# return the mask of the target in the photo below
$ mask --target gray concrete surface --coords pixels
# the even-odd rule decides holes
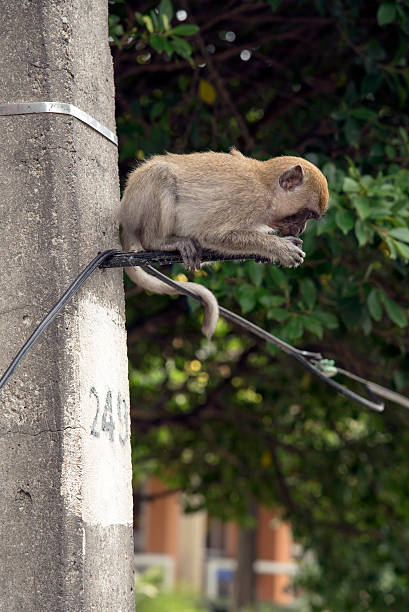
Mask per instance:
[[[0,394],[0,612],[125,611],[133,610],[131,465],[129,435],[129,405],[122,277],[122,269],[95,272],[72,303],[58,316]],[[20,346],[78,273],[98,251],[119,246],[116,214],[119,198],[116,146],[76,119],[61,115],[27,115],[0,118],[0,372],[4,371]],[[1,38],[0,102],[57,101],[75,104],[115,131],[112,63],[107,40],[107,0],[15,0],[0,3]]]

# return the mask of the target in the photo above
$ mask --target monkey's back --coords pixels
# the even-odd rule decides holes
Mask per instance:
[[[178,228],[182,227],[185,235],[194,235],[208,224],[230,224],[231,228],[242,225],[243,220],[252,216],[252,210],[258,214],[259,207],[265,207],[267,194],[265,187],[258,178],[257,168],[261,162],[242,156],[239,152],[227,153],[204,152],[185,155],[170,154],[154,157],[151,161],[158,160],[167,161],[171,172],[176,178],[177,201],[176,206]]]

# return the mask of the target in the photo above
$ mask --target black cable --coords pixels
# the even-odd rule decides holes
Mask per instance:
[[[293,357],[305,368],[332,387],[340,393],[372,410],[379,412],[383,411],[384,405],[381,401],[377,402],[368,400],[364,398],[328,377],[306,359],[302,352],[272,335],[270,333],[229,310],[219,306],[220,313],[227,319],[249,331],[251,333],[279,347],[285,352]],[[155,276],[167,284],[178,289],[178,291],[202,303],[202,299],[191,291],[183,287],[183,283],[178,283],[170,279],[165,275],[149,265],[144,264],[140,267],[146,271],[146,272]],[[316,356],[316,353],[303,352],[309,356]],[[375,394],[371,393],[372,397]]]
[[[155,276],[167,284],[175,288],[180,292],[202,303],[202,299],[193,292],[183,286],[183,283],[177,283],[144,262],[151,261],[156,261],[160,263],[180,262],[180,255],[176,253],[163,253],[159,252],[141,253],[124,253],[118,250],[112,249],[101,253],[94,258],[78,276],[38,326],[20,350],[0,379],[0,390],[4,387],[23,358],[55,318],[61,310],[71,299],[97,267],[122,267],[138,265],[147,272]],[[220,313],[227,319],[245,329],[251,333],[277,346],[282,350],[296,359],[305,368],[342,394],[367,407],[378,412],[383,410],[383,402],[377,402],[377,396],[372,382],[368,381],[367,389],[375,401],[369,401],[331,379],[306,359],[306,357],[321,360],[321,354],[297,349],[240,316],[225,308],[219,307]],[[213,261],[217,259],[245,259],[241,256],[235,257],[227,257],[207,250],[204,255],[206,261]],[[260,259],[256,256],[251,256],[252,259]]]
[[[49,312],[25,343],[0,379],[0,391],[12,375],[14,371],[30,349],[55,318],[61,310],[71,299],[92,273],[100,264],[113,255],[122,252],[114,249],[110,249],[101,253],[94,258],[78,276],[55,305]]]
[[[378,397],[382,397],[409,409],[409,399],[401,394],[386,388],[378,384],[371,381],[368,381],[342,368],[336,367],[337,372],[350,378],[364,385],[368,388],[368,392],[370,392]]]
[[[174,251],[124,252],[121,251],[116,253],[101,264],[102,268],[121,267],[130,267],[145,264],[150,264],[167,265],[182,262],[180,252]],[[218,261],[223,261],[254,260],[258,262],[268,262],[269,260],[256,255],[227,255],[206,249],[202,249],[200,258],[202,263],[208,263]]]

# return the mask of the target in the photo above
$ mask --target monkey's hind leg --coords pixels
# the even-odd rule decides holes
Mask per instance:
[[[178,237],[170,237],[163,242],[159,240],[152,241],[148,244],[150,249],[157,249],[165,251],[171,251],[178,250],[180,253],[183,262],[187,270],[196,270],[200,269],[202,249],[199,243],[194,239]]]
[[[157,249],[167,251],[178,250],[187,269],[194,270],[199,269],[201,261],[201,247],[197,241],[188,237],[177,236],[177,221],[176,214],[178,194],[176,176],[172,164],[162,161],[156,161],[145,165],[144,184],[150,186],[144,196],[145,201],[150,203],[143,220],[143,235],[140,239],[144,249],[152,250]],[[140,192],[137,200],[141,199]]]
[[[188,238],[177,239],[177,248],[181,255],[183,262],[185,266],[188,270],[196,270],[200,269],[201,259],[202,253],[202,249],[200,245],[196,240]]]

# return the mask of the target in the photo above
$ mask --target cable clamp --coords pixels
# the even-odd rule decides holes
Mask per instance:
[[[46,102],[10,103],[6,103],[0,104],[0,116],[7,116],[25,114],[48,113],[63,114],[72,116],[91,127],[113,143],[118,147],[118,139],[115,133],[113,132],[100,122],[81,109],[71,104],[62,102]]]

